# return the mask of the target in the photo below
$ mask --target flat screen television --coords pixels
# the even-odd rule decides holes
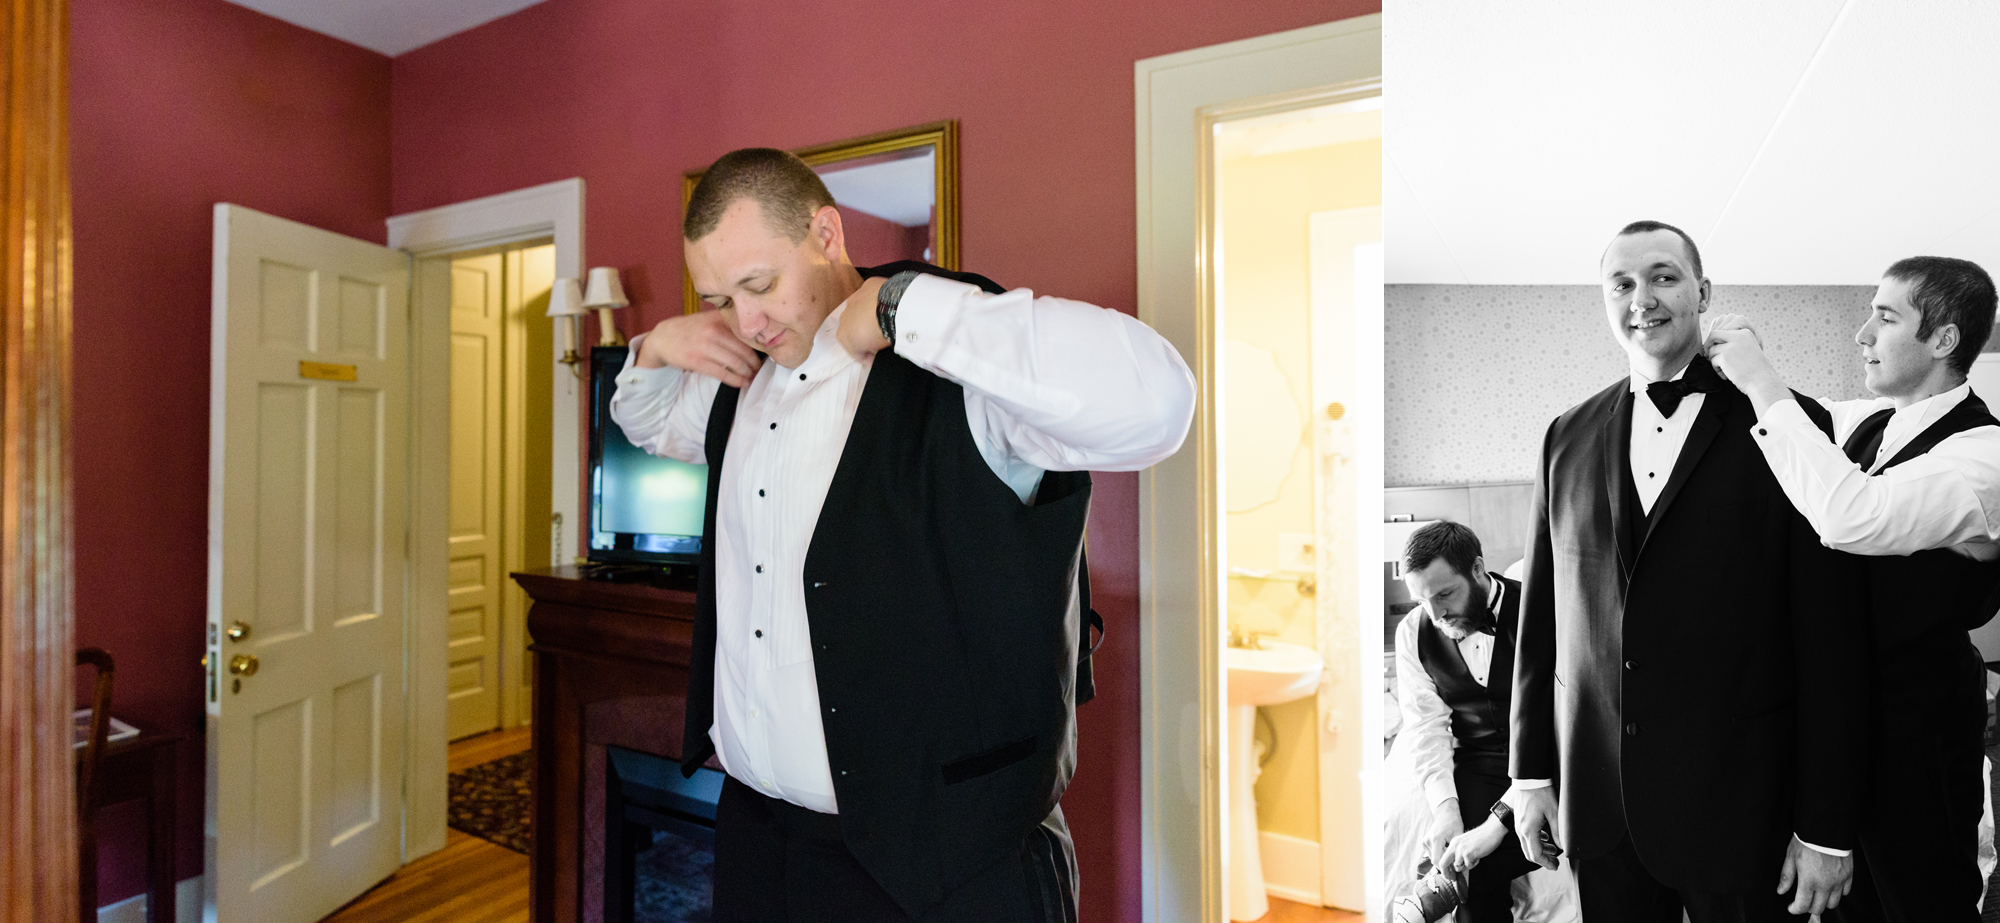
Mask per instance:
[[[588,559],[595,564],[658,566],[691,572],[700,555],[707,488],[708,467],[655,456],[634,445],[610,415],[609,406],[628,352],[625,346],[592,348],[589,484],[589,532]]]

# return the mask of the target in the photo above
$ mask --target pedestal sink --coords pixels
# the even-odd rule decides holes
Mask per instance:
[[[1230,844],[1229,919],[1240,921],[1257,920],[1269,912],[1259,848],[1256,806],[1253,791],[1258,770],[1252,747],[1257,706],[1281,704],[1305,697],[1316,691],[1325,663],[1317,652],[1304,646],[1266,640],[1259,649],[1228,647],[1224,649],[1228,711]]]

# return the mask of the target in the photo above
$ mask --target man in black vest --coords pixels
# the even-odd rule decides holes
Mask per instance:
[[[1712,295],[1692,239],[1668,224],[1636,221],[1616,234],[1599,261],[1606,320],[1628,359],[1630,374],[1557,417],[1545,435],[1531,510],[1514,678],[1509,803],[1528,858],[1547,863],[1539,835],[1550,822],[1576,878],[1583,918],[1594,921],[1725,921],[1782,920],[1836,903],[1850,875],[1862,779],[1864,609],[1855,569],[1822,545],[1763,465],[1750,435],[1755,411],[1702,359],[1699,320]]]
[[[729,774],[718,808],[714,884],[715,918],[734,921],[983,921],[1055,923],[1077,919],[1074,854],[1058,803],[1074,767],[1074,702],[1088,694],[1080,664],[1080,551],[1092,470],[1140,470],[1178,449],[1193,414],[1193,378],[1171,345],[1126,315],[911,262],[860,270],[848,260],[840,213],[812,169],[784,151],[748,148],[719,158],[692,193],[682,233],[693,289],[718,310],[673,317],[634,342],[611,412],[637,446],[711,468],[683,747],[684,772],[715,755]]]
[[[1432,821],[1422,844],[1434,865],[1446,867],[1446,845],[1467,831],[1480,828],[1507,786],[1508,721],[1520,584],[1486,568],[1479,539],[1469,527],[1444,520],[1417,529],[1407,540],[1402,564],[1405,586],[1420,605],[1407,614],[1395,633],[1398,699],[1419,790],[1432,810]],[[1473,858],[1478,863],[1465,872],[1468,909],[1472,923],[1506,923],[1512,919],[1510,882],[1536,868],[1521,852],[1511,832],[1502,833]]]
[[[1959,259],[1913,256],[1886,271],[1855,340],[1861,349],[1866,385],[1879,398],[1823,404],[1830,413],[1831,437],[1806,416],[1765,356],[1749,322],[1734,316],[1719,317],[1708,347],[1712,362],[1752,401],[1758,416],[1753,436],[1783,489],[1828,546],[1864,556],[1871,587],[1875,705],[1872,717],[1870,782],[1855,893],[1832,915],[1840,920],[1974,921],[1984,883],[1977,871],[1978,827],[1983,808],[1984,666],[1966,634],[1995,612],[1995,540],[2000,538],[2000,426],[1967,383],[1967,372],[1990,336],[1996,307],[1995,283],[1978,265]]]

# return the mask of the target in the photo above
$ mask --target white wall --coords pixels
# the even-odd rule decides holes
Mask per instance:
[[[1386,294],[1386,485],[1393,487],[1531,480],[1547,424],[1558,414],[1628,373],[1625,355],[1612,339],[1598,286],[1389,285]],[[1710,311],[1745,314],[1761,329],[1776,367],[1796,389],[1815,396],[1844,400],[1864,395],[1858,351],[1850,338],[1862,321],[1873,286],[1717,286]]]

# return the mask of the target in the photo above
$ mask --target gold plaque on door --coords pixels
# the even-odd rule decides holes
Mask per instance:
[[[351,382],[357,381],[357,367],[353,365],[322,363],[302,360],[299,364],[299,377],[311,379]]]

